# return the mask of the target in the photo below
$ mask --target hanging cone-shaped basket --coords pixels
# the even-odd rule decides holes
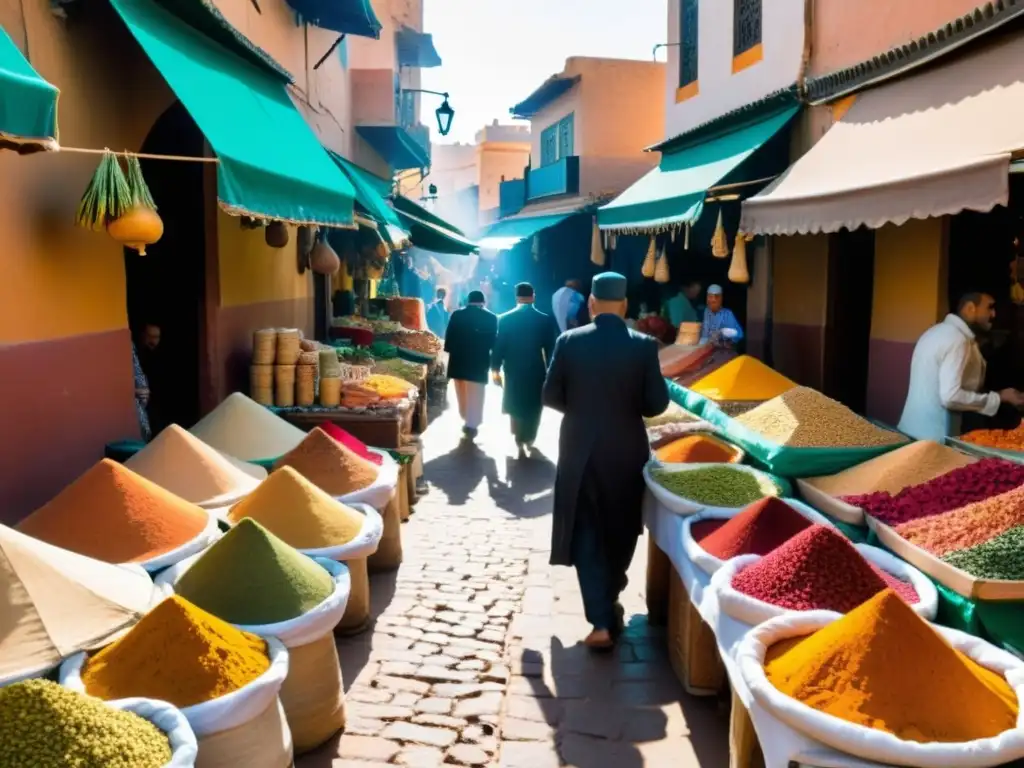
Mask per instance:
[[[311,269],[318,274],[327,275],[334,275],[340,270],[341,262],[337,254],[324,237],[319,239],[310,252],[309,257],[309,264]]]
[[[591,251],[590,259],[593,264],[600,267],[604,266],[606,262],[606,256],[602,242],[602,236],[595,217],[593,225]]]
[[[137,157],[131,155],[127,162],[127,183],[131,198],[131,206],[122,214],[106,225],[107,232],[113,239],[132,249],[138,251],[139,255],[145,255],[147,245],[157,242],[162,236],[164,229],[162,220],[156,211],[156,206],[143,176],[141,166]]]
[[[726,231],[725,231],[721,209],[718,214],[717,222],[711,242],[712,255],[717,258],[726,258],[729,254],[729,250]]]
[[[750,279],[747,266],[746,247],[746,237],[742,232],[738,232],[736,237],[730,265],[728,272],[728,278],[731,282],[739,284],[748,284]]]
[[[670,279],[668,260],[664,247],[663,247],[656,262],[654,277],[655,282],[662,284],[668,283]]]
[[[646,278],[652,278],[655,276],[656,264],[656,246],[655,239],[652,235],[650,239],[648,249],[641,270],[642,276]]]

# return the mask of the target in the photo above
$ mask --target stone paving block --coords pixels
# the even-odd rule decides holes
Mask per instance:
[[[345,734],[341,739],[339,745],[339,756],[346,758],[387,762],[401,750],[401,745],[383,738],[361,736]]]
[[[400,742],[408,742],[438,747],[446,747],[455,742],[458,736],[456,731],[444,728],[420,725],[409,722],[392,722],[382,734],[385,738]]]
[[[490,755],[482,749],[474,745],[468,744],[457,744],[448,750],[447,757],[447,762],[453,763],[457,765],[468,766],[486,766],[490,761]]]
[[[509,741],[501,743],[499,768],[560,768],[560,762],[558,752],[553,742],[515,742]]]

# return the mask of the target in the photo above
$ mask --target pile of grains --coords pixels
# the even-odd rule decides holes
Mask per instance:
[[[960,437],[964,442],[997,449],[1024,452],[1024,423],[1011,430],[1003,430],[993,429],[972,431]]]
[[[330,496],[290,467],[285,467],[275,471],[250,495],[231,509],[227,516],[229,521],[236,524],[248,517],[259,523],[295,549],[317,549],[347,544],[361,532],[365,520],[364,515]]]
[[[267,671],[270,665],[265,640],[242,631],[191,604],[180,596],[173,596],[160,603],[123,637],[88,659],[82,669],[82,681],[88,694],[107,700],[141,697],[166,701],[178,707],[188,707],[224,696],[247,685]]]
[[[942,559],[951,565],[964,571],[977,579],[986,579],[1019,581],[1024,580],[1024,526],[1016,526],[985,542],[972,547],[947,554]]]
[[[664,412],[657,416],[644,419],[645,425],[648,428],[674,423],[698,421],[698,417],[683,408],[675,402],[671,402]]]
[[[325,421],[318,426],[325,433],[360,457],[379,466],[383,463],[383,457],[379,454],[369,450],[368,446],[352,434],[330,421]]]
[[[275,470],[284,467],[291,467],[331,496],[342,496],[366,488],[376,481],[380,471],[379,467],[363,458],[328,435],[321,428],[314,428],[297,447],[280,458],[274,465]]]
[[[235,391],[210,413],[191,428],[190,432],[206,444],[224,453],[246,461],[266,460],[276,458],[293,449],[304,439],[305,433],[241,393]]]
[[[895,494],[907,487],[927,482],[948,472],[978,462],[976,458],[931,441],[917,441],[833,475],[810,478],[804,481],[825,493],[837,497],[880,492]]]
[[[303,615],[324,601],[334,590],[334,583],[330,574],[312,559],[300,553],[250,518],[245,518],[201,555],[174,584],[175,592],[202,609],[232,624],[259,625],[291,620]]]
[[[735,419],[738,423],[779,445],[797,448],[827,448],[876,447],[894,445],[904,442],[905,438],[894,432],[880,428],[859,416],[842,404],[810,388],[795,387]]]
[[[899,525],[894,529],[902,538],[940,557],[957,550],[966,549],[985,542],[1014,527],[1024,525],[1024,486],[951,511]]]
[[[0,688],[0,765],[10,768],[161,768],[170,762],[172,754],[167,736],[150,722],[133,713],[115,709],[94,698],[83,695],[46,680],[33,679]]]
[[[197,537],[208,525],[209,513],[109,459],[103,459],[46,504],[21,521],[16,527],[19,531],[51,544],[110,563],[121,563],[146,561],[177,548]]]
[[[679,438],[657,449],[655,453],[657,460],[668,463],[725,463],[731,461],[736,454],[735,450],[721,441],[705,435],[696,434]]]
[[[826,526],[812,525],[734,576],[732,582],[734,589],[764,602],[794,611],[829,610],[846,613],[891,585],[908,602],[918,602],[918,596],[913,587],[873,567],[842,534]]]
[[[983,667],[955,649],[890,590],[885,590],[838,620],[805,637],[786,640],[769,647],[763,668],[770,683],[784,694],[833,717],[892,734],[906,741],[957,743],[993,737],[1016,726],[1019,707],[1015,693],[1003,677]]]
[[[1024,484],[1024,465],[995,458],[987,458],[949,472],[924,483],[908,487],[894,495],[884,492],[842,497],[845,502],[861,508],[869,515],[891,526],[944,513],[1012,490]]]
[[[741,355],[694,383],[689,389],[714,401],[765,401],[776,397],[795,387],[795,383],[755,358],[745,355]]]
[[[726,465],[686,470],[655,470],[651,472],[653,479],[673,494],[706,506],[723,507],[742,507],[766,496],[779,496],[780,490],[769,478]]]
[[[810,521],[779,498],[769,497],[750,505],[730,520],[707,520],[699,521],[691,527],[691,534],[698,545],[706,552],[721,560],[748,554],[766,555],[811,525]]]
[[[172,424],[161,431],[155,439],[127,461],[124,466],[186,500],[199,505],[215,504],[220,500],[232,501],[254,489],[261,482],[258,478],[243,471],[220,453],[177,425]]]

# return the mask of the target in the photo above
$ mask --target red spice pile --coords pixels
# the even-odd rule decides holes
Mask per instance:
[[[691,535],[702,549],[720,560],[726,560],[736,556],[748,554],[766,555],[811,525],[810,521],[787,504],[775,497],[768,497],[749,505],[729,521],[712,520],[700,521],[691,527]]]
[[[322,430],[335,440],[359,456],[377,465],[382,465],[383,460],[382,456],[369,450],[366,444],[350,433],[332,422],[328,421],[324,421],[319,426]]]
[[[823,609],[846,613],[889,586],[846,538],[834,529],[819,525],[812,525],[758,561],[736,574],[732,581],[733,588],[756,599],[787,609],[801,611]],[[912,601],[918,601],[914,591]]]
[[[866,513],[888,525],[894,526],[914,520],[941,514],[1012,490],[1024,484],[1024,465],[995,458],[987,458],[975,463],[951,471],[928,482],[906,488],[894,496],[886,492],[880,492],[856,496],[847,496],[842,499],[852,505],[863,508]]]

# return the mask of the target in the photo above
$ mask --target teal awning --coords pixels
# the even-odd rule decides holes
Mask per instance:
[[[395,125],[364,125],[356,127],[356,131],[389,166],[394,171],[424,168],[430,166],[430,159],[426,149],[419,144],[415,140],[405,128]]]
[[[653,232],[696,221],[702,210],[707,190],[717,184],[790,122],[799,109],[793,106],[762,121],[747,125],[732,132],[663,155],[660,164],[608,204],[598,209],[597,218],[600,229],[627,232]]]
[[[229,213],[296,223],[341,227],[353,227],[354,189],[343,172],[331,159],[292,102],[280,80],[211,40],[150,0],[110,0],[124,22],[203,132],[218,158],[218,195],[221,206]]]
[[[377,182],[384,182],[384,190],[389,190],[390,186],[386,180],[380,179],[373,174],[332,151],[328,150],[330,156],[344,172],[355,190],[355,199],[358,206],[378,223],[402,228],[402,224],[399,218],[386,199],[388,195],[387,191],[382,195],[380,186]]]
[[[4,30],[0,26],[0,148],[10,148],[24,154],[35,151],[57,149],[57,111],[58,89],[46,81],[38,74]]]
[[[396,212],[409,232],[413,245],[424,250],[453,255],[468,255],[478,250],[478,244],[466,237],[463,232],[406,197],[399,195],[393,201]]]
[[[433,43],[432,35],[418,31],[408,27],[403,27],[396,32],[395,38],[397,58],[399,66],[406,67],[430,68],[442,66],[442,61]]]
[[[303,20],[318,27],[340,33],[379,39],[382,26],[374,11],[370,0],[287,0],[290,7],[301,15]]]
[[[569,211],[560,213],[529,216],[519,216],[502,220],[495,223],[486,231],[480,241],[480,247],[489,250],[507,250],[523,240],[532,237],[542,230],[556,226],[570,217],[576,215],[580,211]]]

